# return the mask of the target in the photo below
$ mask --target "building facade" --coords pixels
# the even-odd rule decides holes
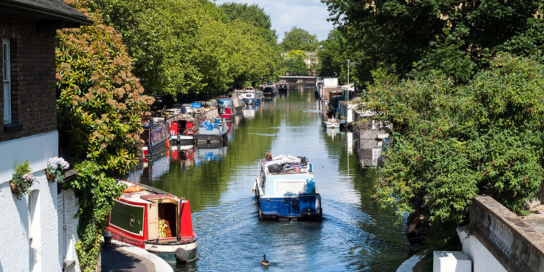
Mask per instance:
[[[74,259],[74,254],[68,254],[69,250],[65,237],[59,237],[71,230],[69,225],[73,220],[73,215],[64,214],[74,208],[64,209],[70,202],[75,203],[73,199],[58,191],[56,182],[48,182],[45,175],[46,164],[49,158],[58,156],[58,134],[56,126],[55,53],[55,37],[57,28],[76,27],[93,23],[82,14],[57,0],[1,0],[0,5],[0,40],[2,47],[0,51],[0,77],[3,81],[0,85],[0,170],[0,256],[0,271],[63,271],[64,259]],[[31,188],[31,194],[18,200],[11,192],[10,185],[15,165],[25,161],[29,162],[36,180]],[[71,218],[66,221],[61,215]]]

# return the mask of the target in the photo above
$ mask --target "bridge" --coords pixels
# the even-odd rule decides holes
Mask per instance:
[[[311,76],[281,76],[280,79],[283,80],[284,80],[290,84],[292,84],[301,83],[306,85],[306,84],[315,86],[317,79],[317,77]]]

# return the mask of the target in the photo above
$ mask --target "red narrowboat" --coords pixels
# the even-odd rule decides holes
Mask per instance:
[[[123,180],[118,182],[124,183],[127,187],[120,198],[116,199],[108,220],[109,225],[107,229],[112,232],[112,239],[143,248],[161,257],[169,262],[189,262],[194,261],[198,258],[197,247],[197,236],[194,232],[192,226],[190,204],[188,200],[170,194],[152,187]]]

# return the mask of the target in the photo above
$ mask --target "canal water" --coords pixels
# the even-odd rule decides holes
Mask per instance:
[[[395,225],[396,220],[392,210],[382,210],[372,201],[373,187],[377,177],[375,170],[360,168],[356,155],[348,155],[345,137],[342,133],[327,131],[323,124],[323,118],[312,88],[299,88],[265,102],[255,109],[247,109],[232,123],[227,146],[204,146],[190,150],[170,151],[147,167],[133,173],[131,178],[191,200],[193,227],[199,238],[199,259],[195,262],[174,267],[175,271],[394,271],[410,256],[409,246],[404,235],[403,224]],[[306,156],[313,165],[317,189],[321,193],[324,218],[322,223],[258,221],[256,201],[252,189],[257,172],[258,161],[263,159],[267,151],[274,156],[285,153],[297,156]],[[264,269],[260,264],[264,253],[272,265]]]

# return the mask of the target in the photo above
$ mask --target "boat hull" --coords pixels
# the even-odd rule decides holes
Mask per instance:
[[[175,252],[178,248],[182,248],[186,251],[188,256],[186,260],[181,262],[191,262],[198,259],[198,242],[196,241],[187,243],[171,244],[156,244],[146,243],[145,248],[148,251],[160,257],[169,263],[175,263],[181,261],[177,261],[175,256]]]
[[[291,219],[313,221],[321,221],[322,217],[321,198],[319,194],[299,194],[298,196],[288,197],[262,197],[257,194],[259,211],[258,212],[259,219],[273,219],[271,220]]]
[[[190,144],[194,143],[195,139],[194,135],[175,135],[171,136],[170,140],[174,145],[174,143],[185,144]]]
[[[227,140],[227,133],[225,133],[221,135],[219,134],[198,134],[196,137],[196,139],[198,143],[207,143],[222,142]]]

